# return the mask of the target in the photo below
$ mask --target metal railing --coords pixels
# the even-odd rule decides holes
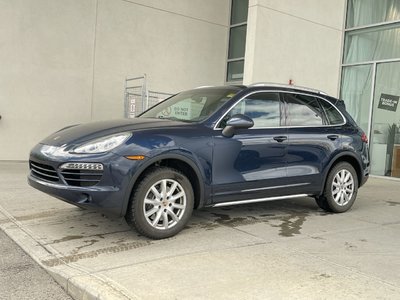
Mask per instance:
[[[173,95],[169,93],[148,90],[146,73],[142,76],[130,78],[126,78],[125,82],[124,101],[124,114],[125,118],[133,118],[149,108],[169,97]]]
[[[170,97],[173,94],[162,92],[160,92],[148,90],[148,104],[147,108],[149,108]]]

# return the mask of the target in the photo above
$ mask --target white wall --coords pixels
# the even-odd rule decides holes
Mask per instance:
[[[127,1],[115,1],[103,0],[99,2],[97,26],[95,55],[94,108],[94,119],[106,119],[112,115],[123,116],[123,81],[126,76],[139,76],[146,72],[152,90],[171,93],[201,85],[224,84],[224,76],[228,35],[229,9],[229,0],[214,0],[135,1],[146,5],[140,5]]]
[[[0,114],[2,118],[0,122],[0,160],[26,160],[31,147],[47,135],[67,125],[102,119],[118,118],[123,116],[123,97],[124,79],[128,76],[139,76],[147,72],[152,90],[173,92],[199,85],[224,83],[229,17],[229,0],[171,0],[167,1],[153,0],[65,0],[61,1],[47,0],[0,0]]]
[[[90,109],[92,93],[93,53],[93,47],[95,16],[95,1],[8,0],[0,0],[0,113],[3,117],[0,121],[0,159],[11,160],[27,160],[29,149],[36,143],[50,133],[69,124],[82,122],[90,120]]]
[[[267,82],[288,83],[289,79],[293,80],[295,85],[306,86],[323,90],[332,95],[337,96],[339,80],[342,43],[342,34],[345,9],[345,0],[283,0],[279,1],[269,0],[250,0],[246,47],[244,83]]]

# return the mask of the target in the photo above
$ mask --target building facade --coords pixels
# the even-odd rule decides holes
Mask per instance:
[[[340,96],[345,100],[349,111],[358,123],[370,137],[371,171],[373,175],[400,177],[400,110],[398,106],[400,91],[400,0],[348,0],[347,11],[347,16],[344,33],[344,40],[342,64],[342,75]]]
[[[400,0],[173,0],[169,1],[151,0],[0,0],[0,116],[0,134],[2,141],[0,160],[26,160],[30,148],[46,135],[70,124],[124,117],[124,79],[146,73],[152,89],[172,93],[197,86],[263,82],[289,83],[316,88],[345,100],[349,111],[370,137],[373,174],[400,177],[397,170],[400,166],[400,113],[396,111],[400,93],[398,82],[400,63]]]
[[[169,1],[149,0],[0,0],[0,116],[0,135],[1,139],[0,160],[27,160],[30,148],[50,133],[69,125],[105,119],[122,118],[124,114],[124,88],[125,78],[146,74],[154,89],[171,93],[201,85],[224,84],[230,10],[230,0],[173,0]]]

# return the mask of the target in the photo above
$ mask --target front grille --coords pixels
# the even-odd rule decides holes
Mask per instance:
[[[59,177],[56,171],[53,167],[35,162],[30,161],[30,167],[31,171],[34,176],[44,180],[53,182],[57,182],[59,181]]]
[[[96,185],[100,180],[102,176],[103,172],[103,170],[90,170],[84,169],[86,170],[68,169],[62,169],[61,174],[68,185],[75,186],[85,187],[92,186]]]

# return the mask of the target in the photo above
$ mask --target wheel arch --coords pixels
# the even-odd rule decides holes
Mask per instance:
[[[321,192],[322,194],[326,183],[326,182],[328,175],[330,172],[338,163],[343,162],[347,162],[351,165],[352,165],[356,172],[358,181],[358,187],[360,187],[362,182],[362,165],[360,161],[354,153],[350,152],[343,152],[334,157],[335,158],[331,160],[331,162],[326,169],[324,176],[323,184],[322,187]]]
[[[159,155],[150,159],[140,166],[135,172],[132,177],[124,199],[121,215],[124,216],[127,210],[129,202],[136,187],[147,171],[151,168],[157,166],[166,166],[171,167],[180,171],[188,178],[192,185],[195,199],[194,208],[200,208],[203,206],[205,190],[204,185],[204,176],[197,164],[193,160],[193,159],[181,154],[173,153]]]

